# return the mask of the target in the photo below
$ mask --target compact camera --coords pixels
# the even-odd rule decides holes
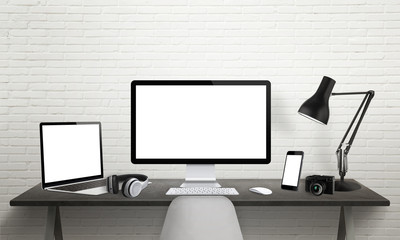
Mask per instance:
[[[335,177],[333,176],[315,175],[311,175],[313,176],[307,176],[306,179],[306,186],[305,188],[306,192],[310,192],[315,195],[318,196],[324,194],[332,194],[334,193],[335,183]]]

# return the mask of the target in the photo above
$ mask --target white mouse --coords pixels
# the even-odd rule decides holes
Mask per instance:
[[[268,195],[272,194],[272,191],[270,189],[262,187],[252,187],[254,188],[250,188],[249,191],[260,194],[264,195]]]

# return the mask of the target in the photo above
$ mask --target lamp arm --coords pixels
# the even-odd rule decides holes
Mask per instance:
[[[374,96],[374,91],[370,90],[366,96],[367,99],[362,112],[355,128],[349,142],[348,141],[348,145],[345,150],[345,154],[346,152],[348,153],[351,147],[356,135],[359,128],[367,110],[371,101]]]
[[[338,159],[338,163],[339,173],[341,177],[341,180],[343,180],[348,168],[347,160],[347,156],[349,152],[358,130],[360,125],[372,99],[374,96],[374,90],[370,90],[367,92],[354,92],[336,93],[332,93],[332,95],[351,95],[366,94],[358,109],[343,137],[336,151],[336,154]],[[342,148],[343,144],[362,109],[362,112],[354,129],[349,141],[346,145],[343,153]]]

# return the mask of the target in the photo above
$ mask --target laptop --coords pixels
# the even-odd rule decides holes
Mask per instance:
[[[106,186],[106,181],[103,177],[102,141],[101,134],[101,122],[44,122],[40,124],[41,167],[42,181],[42,188],[49,191],[66,192],[79,194],[98,195],[107,193]]]

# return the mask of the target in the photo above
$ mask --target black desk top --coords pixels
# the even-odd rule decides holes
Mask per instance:
[[[351,192],[336,192],[332,195],[327,195],[315,196],[308,192],[305,192],[305,183],[302,179],[298,191],[282,190],[280,187],[281,179],[218,179],[218,182],[224,187],[234,187],[239,193],[239,195],[231,196],[226,196],[232,201],[235,206],[390,206],[390,201],[368,188],[362,185],[361,189]],[[179,187],[184,179],[151,179],[152,184],[142,191],[142,192],[137,198],[124,198],[121,193],[117,195],[109,194],[94,196],[67,193],[51,192],[42,190],[40,184],[33,187],[10,201],[10,206],[168,206],[176,196],[167,196],[165,194],[170,187]],[[266,187],[272,190],[272,195],[261,195],[253,193],[247,190],[252,187]],[[356,181],[350,179],[345,181]]]

